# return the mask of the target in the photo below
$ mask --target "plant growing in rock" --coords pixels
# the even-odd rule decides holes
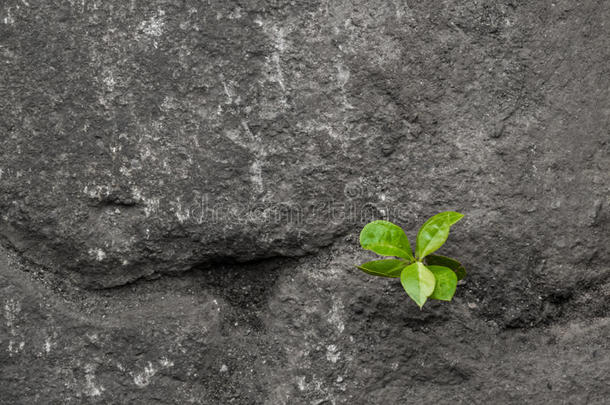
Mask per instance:
[[[414,256],[408,238],[402,228],[390,222],[382,220],[373,221],[365,226],[360,234],[360,243],[363,248],[384,256],[392,256],[397,258],[371,261],[357,267],[366,273],[375,276],[399,278],[403,287],[407,293],[417,304],[421,309],[428,298],[446,301],[451,301],[458,283],[466,274],[465,268],[456,260],[443,256],[431,254],[440,248],[448,238],[450,227],[464,217],[461,213],[446,211],[433,216],[424,223],[417,234],[415,255]]]

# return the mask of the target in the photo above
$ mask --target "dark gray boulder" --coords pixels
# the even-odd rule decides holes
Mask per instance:
[[[610,7],[606,1],[501,2],[332,1],[38,1],[4,0],[0,12],[0,403],[335,404],[398,403],[603,403],[608,396],[609,224],[609,115]],[[452,303],[430,302],[420,311],[394,280],[371,279],[352,266],[372,257],[358,248],[358,232],[368,219],[385,217],[405,227],[413,242],[417,227],[429,216],[451,208],[467,215],[454,229],[443,252],[462,260],[468,271]]]
[[[2,181],[0,234],[28,258],[91,286],[111,286],[155,273],[179,271],[221,259],[245,260],[310,253],[362,225],[351,209],[389,215],[411,227],[439,209],[461,209],[469,218],[464,234],[477,239],[477,250],[489,248],[499,260],[514,260],[534,269],[548,258],[561,256],[569,274],[573,265],[602,256],[595,227],[607,219],[603,211],[607,189],[607,92],[600,84],[608,57],[603,6],[576,7],[566,21],[559,10],[530,5],[448,6],[383,2],[365,5],[313,2],[296,5],[267,2],[150,3],[108,2],[94,6],[63,3],[28,6],[15,0],[2,30]],[[556,18],[568,25],[558,29]]]

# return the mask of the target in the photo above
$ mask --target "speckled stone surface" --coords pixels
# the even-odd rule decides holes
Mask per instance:
[[[465,403],[602,403],[610,394],[608,352],[609,237],[610,5],[604,1],[370,1],[6,0],[0,2],[0,242],[0,403],[286,404]],[[405,227],[412,241],[418,226],[431,214],[452,208],[467,216],[456,226],[444,251],[462,260],[470,272],[451,303],[432,303],[420,312],[394,281],[369,279],[351,266],[370,257],[358,249],[357,234],[367,219],[385,217]]]

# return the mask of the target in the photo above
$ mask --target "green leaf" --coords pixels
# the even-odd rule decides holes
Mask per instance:
[[[448,238],[450,226],[462,219],[464,215],[456,212],[447,211],[438,214],[428,219],[420,229],[417,236],[416,245],[416,254],[419,260],[440,248]]]
[[[429,296],[433,293],[436,283],[434,274],[420,262],[416,262],[404,268],[400,275],[401,283],[407,293],[417,304],[421,309]]]
[[[434,275],[436,282],[434,290],[429,298],[446,301],[451,301],[452,298],[456,290],[458,280],[456,274],[449,268],[441,266],[435,266],[426,266]]]
[[[382,260],[372,261],[365,263],[360,266],[356,266],[361,270],[366,273],[374,276],[389,277],[393,278],[400,277],[401,270],[409,264],[404,261],[396,259],[388,259]]]
[[[457,276],[458,281],[462,279],[466,276],[466,269],[461,263],[454,259],[447,257],[439,255],[428,255],[426,258],[426,264],[429,265],[442,266],[447,267],[454,271]]]
[[[360,242],[362,247],[384,256],[395,256],[407,259],[413,261],[414,259],[409,241],[404,231],[398,226],[390,222],[381,220],[377,220],[366,225],[360,233]]]

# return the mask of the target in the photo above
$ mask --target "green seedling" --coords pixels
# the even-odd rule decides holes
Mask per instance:
[[[464,217],[462,213],[447,211],[438,214],[427,220],[419,230],[416,240],[415,256],[407,237],[402,228],[390,222],[382,220],[373,221],[365,226],[360,234],[360,243],[363,248],[374,252],[382,256],[392,256],[397,258],[371,261],[355,267],[370,275],[393,278],[400,278],[401,283],[406,292],[417,304],[421,309],[428,298],[446,301],[451,301],[456,289],[458,281],[465,277],[466,273],[465,268],[456,260],[443,256],[431,254],[440,248],[448,238],[450,227]]]

